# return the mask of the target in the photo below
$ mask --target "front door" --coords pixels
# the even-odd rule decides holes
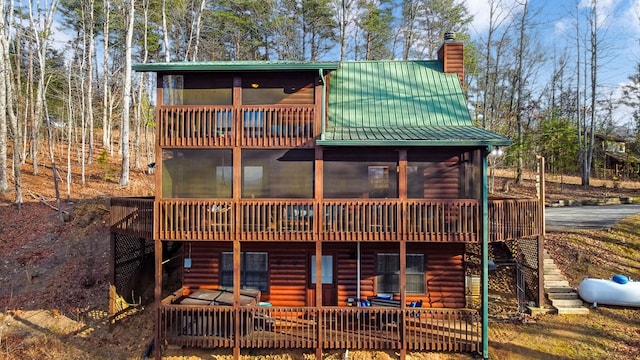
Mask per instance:
[[[322,306],[337,306],[337,288],[334,264],[334,255],[322,255]],[[316,275],[315,266],[316,256],[312,255],[310,258],[310,274],[308,287],[309,289],[309,300],[310,306],[315,306],[315,297]]]

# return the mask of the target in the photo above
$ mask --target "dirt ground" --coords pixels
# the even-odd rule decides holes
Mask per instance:
[[[146,309],[121,321],[111,330],[107,318],[109,259],[109,213],[108,198],[115,196],[148,196],[153,194],[153,176],[141,171],[131,171],[131,184],[126,188],[118,187],[117,180],[105,176],[104,169],[95,164],[88,174],[86,184],[79,184],[79,174],[74,174],[70,200],[62,200],[61,207],[66,213],[65,222],[60,223],[58,212],[53,209],[56,205],[51,169],[41,166],[39,176],[30,175],[31,167],[26,167],[22,177],[25,202],[18,209],[13,191],[0,194],[0,244],[4,255],[0,261],[0,346],[0,359],[139,359],[145,352],[153,334],[152,311]],[[526,354],[526,345],[515,345],[513,334],[518,332],[525,319],[515,313],[514,289],[504,281],[494,281],[492,315],[501,326],[491,328],[491,351],[497,355],[496,359],[508,358],[521,359],[526,357],[508,357],[504,355],[518,352]],[[549,199],[564,197],[638,196],[638,191],[633,187],[617,189],[607,184],[586,190],[579,187],[554,189],[555,185],[547,186]],[[524,186],[515,186],[509,177],[495,179],[502,196],[535,195],[534,175],[529,175]],[[228,359],[230,352],[225,350],[209,351],[205,357],[202,352],[170,348],[165,351],[165,359]],[[312,352],[246,352],[248,359],[313,359]],[[348,359],[395,359],[398,355],[394,352],[349,351]],[[432,353],[413,353],[409,356],[414,359],[472,359],[471,355],[456,355]],[[345,359],[345,351],[327,352],[325,359]],[[66,184],[60,184],[64,192]]]

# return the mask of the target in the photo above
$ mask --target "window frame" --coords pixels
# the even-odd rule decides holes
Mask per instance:
[[[256,251],[249,251],[240,253],[240,285],[241,289],[249,289],[258,290],[264,293],[268,293],[270,287],[269,260],[269,256],[268,252]],[[233,262],[233,252],[227,252],[225,251],[220,253],[220,275],[219,282],[222,287],[233,287],[233,275],[234,271]],[[249,265],[246,257],[261,255],[265,256],[264,262],[264,269],[246,269]],[[247,279],[250,275],[263,277],[264,288],[247,285],[250,279]]]
[[[400,264],[399,253],[386,252],[376,253],[376,276],[375,285],[377,293],[386,293],[399,294],[400,290]],[[427,293],[427,289],[425,267],[425,253],[407,253],[406,267],[407,287],[406,294],[418,294],[423,295]],[[390,269],[386,264],[384,265],[380,263],[386,257],[393,257],[397,264],[397,268]],[[409,289],[410,286],[409,277],[419,277],[422,281],[416,281],[416,285],[420,289],[413,290]],[[410,265],[413,264],[419,264],[419,269],[412,271]],[[387,277],[392,279],[396,283],[381,283],[385,281],[390,281],[382,278],[383,277]],[[418,261],[414,263],[409,260],[410,257],[419,257]],[[381,272],[381,266],[388,268]]]

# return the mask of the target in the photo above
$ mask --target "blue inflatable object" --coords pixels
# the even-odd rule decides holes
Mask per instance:
[[[617,274],[612,277],[612,279],[613,281],[619,284],[625,284],[629,282],[629,278],[626,276],[621,274]]]

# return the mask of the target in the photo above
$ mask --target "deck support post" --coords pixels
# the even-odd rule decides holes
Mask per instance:
[[[234,337],[233,360],[239,360],[240,356],[240,339],[241,333],[240,329],[241,327],[239,305],[240,307],[240,302],[241,264],[241,250],[240,241],[236,238],[233,242],[233,259],[234,265],[233,286],[233,290],[234,326]]]
[[[162,249],[163,251],[162,241],[154,238],[155,266],[154,306],[155,327],[154,348],[154,359],[161,360],[161,333],[160,329],[161,323],[162,279],[162,260],[163,256]]]
[[[538,228],[540,232],[537,237],[538,263],[538,307],[542,308],[545,304],[544,277],[544,239],[546,235],[545,222],[545,204],[546,200],[545,195],[545,158],[539,155],[538,160],[538,195],[540,212]]]
[[[405,330],[406,298],[406,267],[407,263],[406,259],[407,255],[406,248],[406,241],[403,239],[401,239],[399,244],[400,280],[400,313],[397,320],[399,328],[400,344],[400,360],[405,360],[406,356],[406,334]]]
[[[482,156],[481,175],[482,179],[481,196],[482,221],[481,258],[482,271],[481,278],[481,288],[482,297],[481,301],[482,335],[482,353],[483,359],[489,359],[488,350],[488,238],[489,234],[488,227],[488,193],[487,170],[487,158],[492,150],[490,145]]]
[[[321,324],[322,320],[320,317],[320,308],[323,306],[322,301],[323,295],[322,291],[323,287],[322,280],[322,242],[317,240],[315,248],[315,263],[314,265],[316,269],[315,290],[315,302],[316,328],[316,359],[322,360],[323,341],[322,336],[322,328]]]

